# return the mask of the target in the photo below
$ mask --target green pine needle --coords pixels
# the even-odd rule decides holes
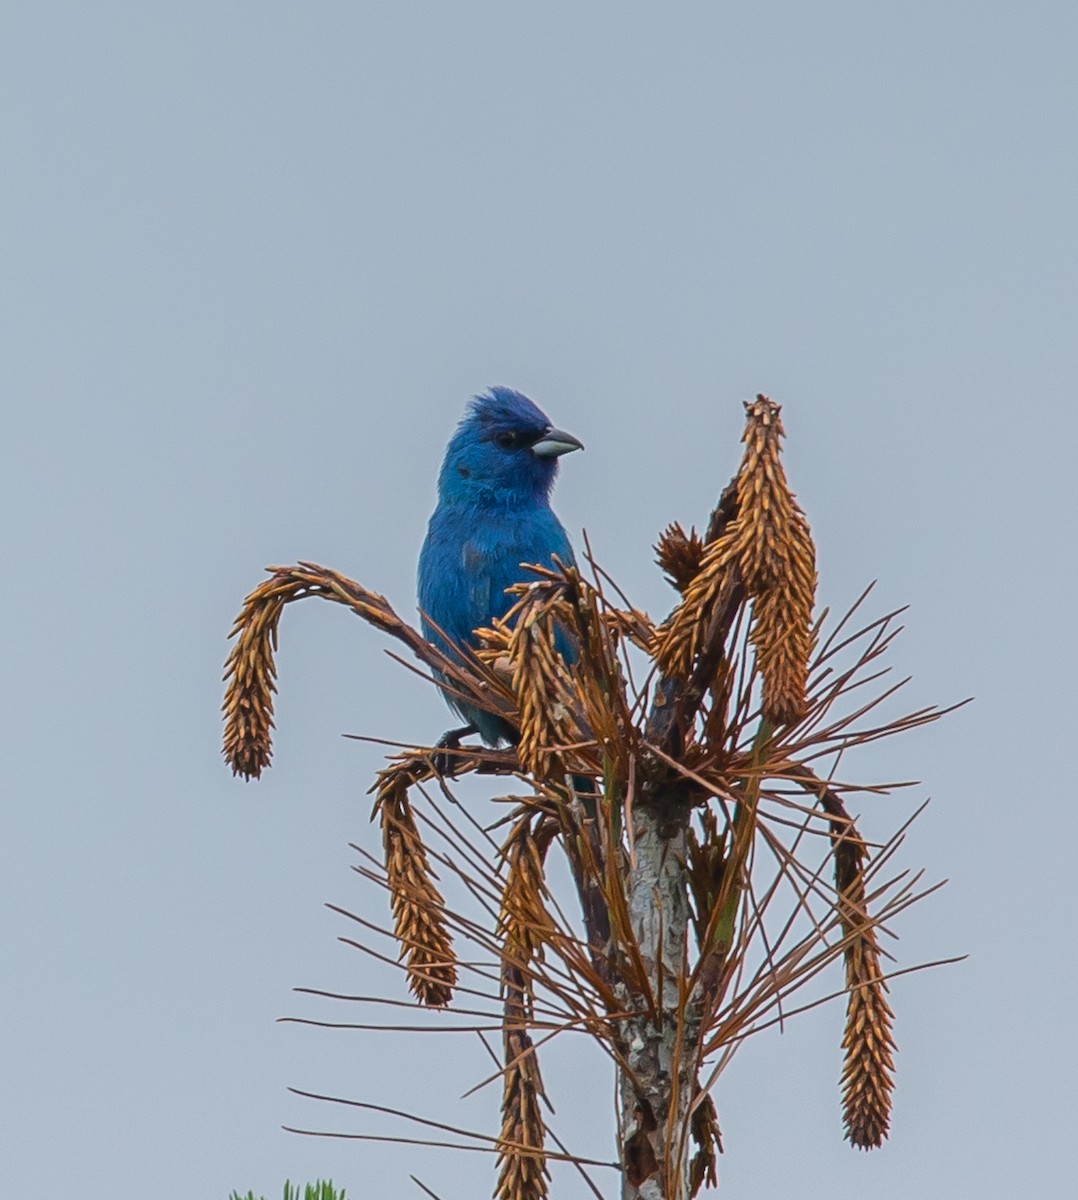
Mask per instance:
[[[314,1184],[305,1185],[302,1195],[302,1200],[346,1200],[345,1190],[338,1192],[330,1181],[319,1181]],[[294,1186],[287,1180],[284,1185],[283,1200],[301,1200],[301,1194],[298,1185]],[[264,1196],[257,1199],[250,1190],[244,1197],[234,1191],[228,1200],[265,1200]]]

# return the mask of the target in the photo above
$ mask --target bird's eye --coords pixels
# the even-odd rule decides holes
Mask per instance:
[[[495,439],[497,445],[504,449],[513,449],[517,447],[519,443],[518,435],[510,432],[502,432],[497,435]]]

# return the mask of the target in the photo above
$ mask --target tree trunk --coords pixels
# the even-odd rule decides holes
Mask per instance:
[[[697,1084],[699,1018],[693,1017],[681,993],[685,985],[690,912],[687,897],[686,859],[687,813],[671,816],[665,805],[662,815],[650,806],[636,809],[633,820],[634,864],[630,867],[627,891],[630,921],[652,995],[638,995],[622,984],[624,1009],[635,1014],[620,1021],[619,1048],[626,1067],[619,1071],[619,1139],[623,1173],[622,1200],[689,1200],[689,1122]]]

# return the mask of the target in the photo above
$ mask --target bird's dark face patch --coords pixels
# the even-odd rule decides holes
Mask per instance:
[[[529,447],[540,438],[545,430],[535,434],[520,430],[503,430],[493,433],[491,438],[497,446],[504,450],[511,451]]]
[[[478,397],[473,401],[461,428],[473,423],[481,440],[490,443],[503,451],[510,452],[527,449],[538,441],[551,426],[547,417],[535,404],[522,394],[505,388],[494,388],[486,395]]]

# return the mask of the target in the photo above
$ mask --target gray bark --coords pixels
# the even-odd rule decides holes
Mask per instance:
[[[686,885],[686,821],[645,807],[634,811],[633,828],[635,864],[630,870],[627,889],[630,920],[650,986],[652,1002],[621,984],[625,1010],[645,1010],[620,1022],[618,1042],[627,1069],[619,1070],[619,1140],[623,1171],[622,1200],[687,1200],[689,1193],[689,1125],[697,1080],[699,1020],[683,997],[690,913]]]

